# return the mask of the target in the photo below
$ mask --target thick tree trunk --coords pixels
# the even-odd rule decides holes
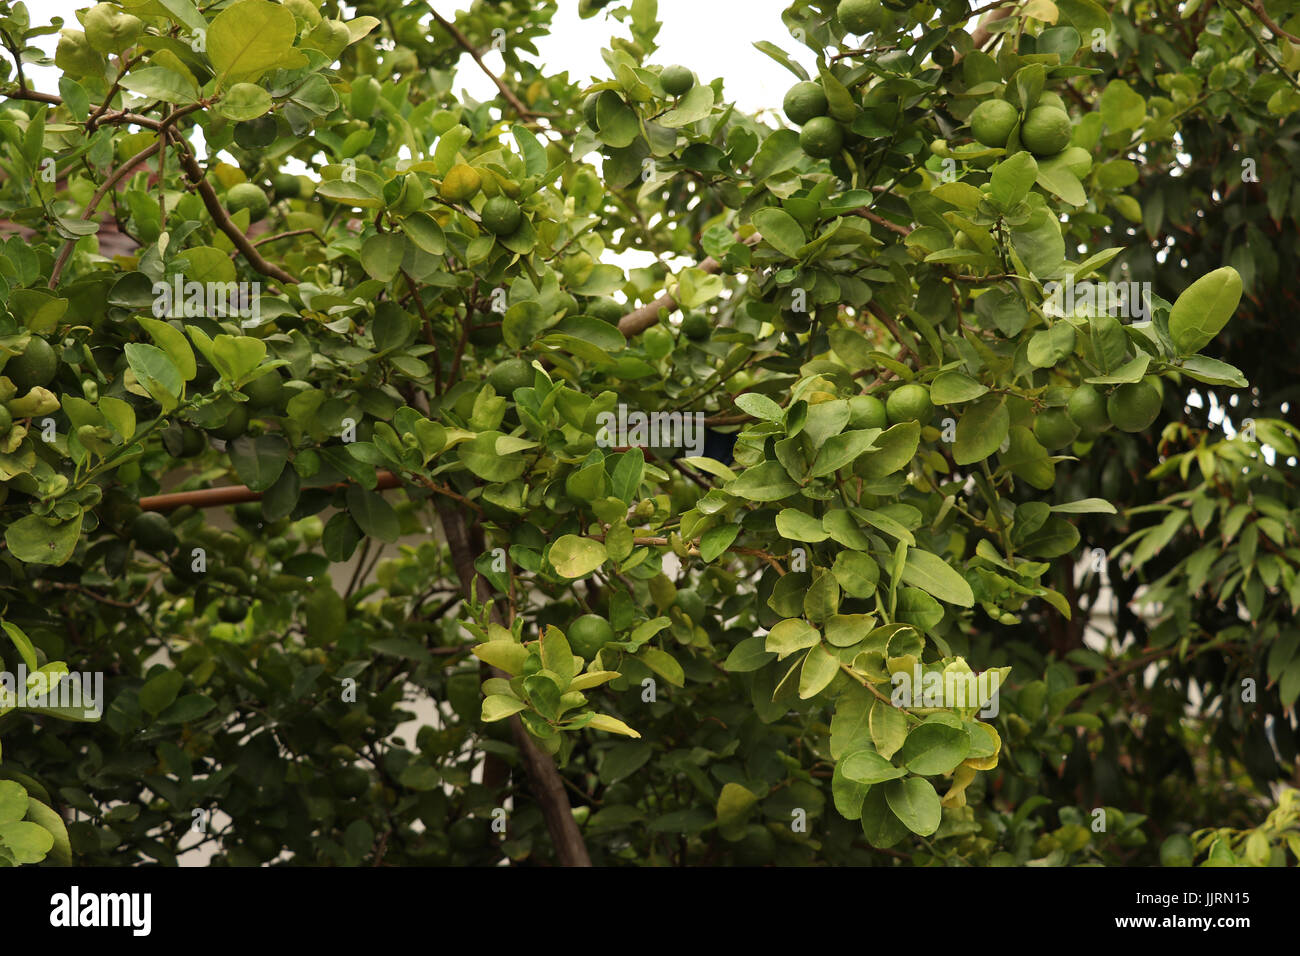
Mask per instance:
[[[516,714],[509,719],[511,732],[529,782],[529,787],[543,814],[560,864],[564,866],[592,866],[581,832],[573,817],[571,807],[557,768],[552,758],[537,746]],[[479,601],[492,597],[492,586],[474,567],[476,551],[462,512],[451,502],[439,497],[435,506],[450,549],[454,566],[464,595],[468,598],[473,584]],[[507,622],[495,604],[492,610],[493,618],[504,626]],[[504,678],[510,676],[494,669],[493,674]]]

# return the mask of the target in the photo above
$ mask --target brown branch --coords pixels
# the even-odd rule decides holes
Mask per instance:
[[[892,231],[899,235],[906,237],[913,231],[911,227],[900,225],[885,219],[877,214],[866,209],[862,208],[853,211],[853,214],[866,219]]]
[[[1260,0],[1254,0],[1254,2],[1246,2],[1246,0],[1237,0],[1244,6],[1253,12],[1260,21],[1276,36],[1284,37],[1293,43],[1300,44],[1300,38],[1282,29],[1268,14]]]
[[[254,491],[244,485],[226,486],[142,497],[139,501],[139,507],[145,511],[169,511],[184,506],[199,508],[209,508],[260,500],[264,494]],[[400,486],[401,479],[389,471],[378,471],[376,490],[387,490]],[[328,491],[348,486],[349,482],[328,486]]]
[[[484,73],[490,78],[521,118],[528,119],[538,115],[523,104],[516,95],[484,62],[475,47],[459,29],[430,6],[430,11],[433,17],[473,59]]]
[[[318,234],[316,230],[312,228],[302,228],[262,237],[252,243],[255,247],[272,242],[291,237],[310,234],[323,244],[326,244],[326,240]]]
[[[156,141],[125,161],[110,175],[92,197],[81,217],[82,220],[89,220],[106,194],[137,167],[161,148],[161,139]],[[65,241],[55,261],[47,287],[53,289],[57,287],[62,272],[74,247],[79,239],[70,239]]]
[[[197,189],[204,204],[215,223],[243,255],[253,270],[286,284],[297,284],[298,280],[278,266],[266,260],[247,237],[233,222],[206,178],[187,142],[173,131],[169,131],[173,144],[177,147],[181,166],[192,185]]]
[[[591,867],[591,861],[581,833],[574,818],[561,776],[552,758],[539,747],[524,727],[517,714],[508,719],[512,735],[520,754],[533,796],[543,813],[560,865]],[[492,586],[477,570],[474,564],[475,556],[462,513],[442,500],[435,504],[463,593],[468,598],[474,592],[484,601],[493,595]],[[490,610],[495,621],[505,627],[504,619],[495,602]],[[493,668],[493,676],[508,679],[510,675]]]
[[[875,301],[868,303],[867,308],[877,320],[881,322],[902,348],[905,355],[911,355],[919,364],[920,358],[905,340],[899,327],[893,318],[888,315]]]

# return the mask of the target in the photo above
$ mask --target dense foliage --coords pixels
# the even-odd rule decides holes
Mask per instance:
[[[0,206],[10,225],[0,253],[0,601],[7,672],[103,674],[102,712],[0,702],[0,863],[165,864],[200,846],[219,864],[732,864],[1287,864],[1300,857],[1294,702],[1300,695],[1300,596],[1293,334],[1300,192],[1295,186],[1300,21],[1275,4],[1029,0],[973,11],[965,1],[796,0],[782,15],[789,41],[758,45],[792,74],[783,108],[748,116],[728,101],[740,78],[660,62],[656,0],[579,3],[617,31],[593,84],[534,64],[556,4],[477,0],[451,22],[422,3],[133,0],[96,4],[70,24],[37,24],[23,3],[0,0]],[[57,32],[58,95],[34,90],[22,67],[49,63],[33,40]],[[501,92],[487,103],[454,95],[465,52]],[[974,699],[920,692],[980,673]]]

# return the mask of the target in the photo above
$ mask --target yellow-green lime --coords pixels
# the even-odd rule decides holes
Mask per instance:
[[[248,425],[249,413],[244,404],[234,406],[221,424],[209,430],[215,437],[227,440],[232,440],[243,435]]]
[[[245,182],[236,184],[229,189],[227,195],[227,205],[232,213],[244,209],[248,209],[251,221],[261,220],[269,210],[269,201],[264,191],[258,186],[252,183]]]
[[[1037,156],[1052,156],[1060,152],[1069,145],[1071,134],[1071,125],[1069,116],[1064,110],[1054,106],[1049,105],[1036,107],[1028,112],[1020,131],[1020,138],[1023,145]]]
[[[1002,99],[990,99],[979,104],[971,114],[970,123],[973,137],[982,145],[999,148],[1005,146],[1011,131],[1018,118],[1018,112],[1013,105]]]
[[[448,172],[444,178],[440,187],[440,194],[443,199],[452,202],[463,202],[473,197],[481,187],[481,176],[479,172],[467,164],[456,164]]]
[[[849,426],[854,429],[875,428],[886,428],[888,423],[885,403],[873,395],[861,394],[848,399],[850,412]]]
[[[592,660],[604,645],[615,638],[615,633],[608,621],[596,614],[584,614],[575,620],[568,629],[567,636],[572,651],[587,661]]]
[[[825,115],[811,118],[804,126],[799,137],[800,146],[807,154],[816,158],[828,158],[837,154],[843,144],[843,133],[838,123]]]
[[[1036,416],[1033,428],[1034,436],[1045,449],[1052,450],[1059,449],[1073,442],[1079,436],[1080,428],[1070,417],[1065,408],[1061,407],[1046,408]]]
[[[1080,429],[1080,437],[1086,441],[1091,441],[1111,426],[1106,413],[1106,402],[1100,392],[1092,385],[1084,384],[1077,387],[1072,393],[1067,403],[1067,411],[1070,418]]]
[[[522,213],[517,203],[505,196],[494,196],[485,203],[480,214],[482,223],[486,229],[498,236],[508,236],[518,230],[522,221]]]
[[[917,383],[908,383],[891,392],[886,401],[886,410],[889,423],[894,424],[909,421],[927,422],[933,414],[933,408],[928,387]]]
[[[1161,408],[1161,397],[1156,388],[1143,380],[1142,382],[1122,384],[1115,389],[1107,400],[1107,412],[1109,420],[1116,428],[1126,432],[1139,432],[1149,427],[1155,420]]]
[[[489,382],[498,393],[507,395],[512,394],[515,389],[531,387],[534,381],[534,372],[531,366],[526,360],[517,357],[508,359],[495,366],[489,376]]]
[[[695,85],[695,78],[691,71],[684,66],[678,65],[672,65],[665,68],[660,75],[660,83],[667,94],[674,97],[681,96],[690,90]]]
[[[792,123],[801,126],[813,118],[826,115],[828,108],[827,98],[821,85],[811,81],[802,81],[791,87],[786,94],[783,101],[783,110]]]
[[[848,32],[854,34],[862,34],[881,30],[888,22],[890,18],[889,13],[883,7],[880,0],[842,0],[836,11],[836,17],[843,28]]]
[[[9,359],[0,373],[10,378],[17,390],[18,395],[25,395],[31,388],[46,386],[54,378],[58,363],[53,349],[45,339],[33,336],[22,353]]]

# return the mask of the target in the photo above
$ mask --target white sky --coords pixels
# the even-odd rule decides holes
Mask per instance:
[[[680,63],[695,71],[703,82],[725,76],[727,99],[746,112],[779,107],[786,89],[796,80],[794,76],[752,46],[754,41],[766,39],[783,47],[807,66],[813,61],[809,51],[792,41],[779,16],[789,0],[659,0],[659,15],[663,25],[657,39],[661,48],[649,59],[656,64]],[[551,73],[565,70],[580,83],[609,77],[599,52],[613,34],[631,38],[627,27],[601,13],[586,21],[577,17],[577,0],[561,0],[551,34],[538,43],[541,59]],[[73,11],[92,5],[89,0],[27,0],[33,23],[47,24],[56,16],[63,17],[65,27],[80,28]],[[457,90],[464,89],[478,99],[489,99],[497,91],[467,55],[462,58]],[[46,92],[57,92],[57,70],[28,67],[34,86]],[[468,3],[440,0],[432,6],[448,20]],[[38,44],[52,56],[59,36],[55,34],[38,39]],[[490,52],[483,58],[490,68],[500,69],[500,53]]]

